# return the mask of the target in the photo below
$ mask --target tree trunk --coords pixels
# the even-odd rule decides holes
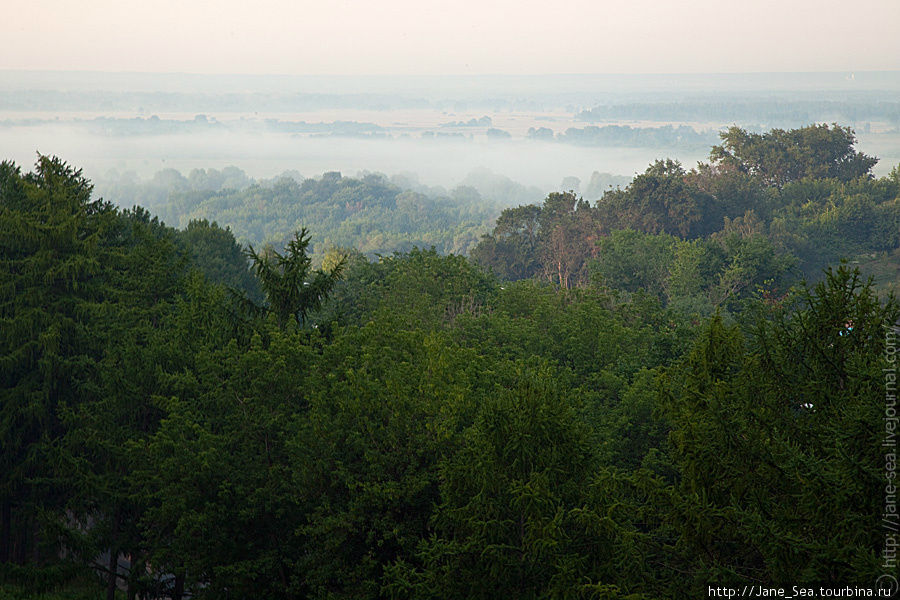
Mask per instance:
[[[110,553],[108,567],[107,595],[106,596],[107,600],[115,600],[115,594],[117,586],[118,570],[118,554],[117,541],[119,526],[119,514],[117,510],[114,520],[109,553]]]
[[[132,579],[130,577],[127,581],[126,592],[126,596],[127,600],[135,600],[137,594],[137,590]],[[134,563],[132,563],[132,570],[134,567]]]
[[[174,587],[171,600],[182,600],[184,593],[185,575],[184,570],[180,569],[175,571]]]
[[[117,586],[118,566],[118,551],[114,548],[110,548],[110,554],[108,566],[108,571],[107,592],[106,596],[107,600],[115,600],[115,594]]]
[[[135,600],[138,589],[138,580],[142,573],[146,571],[143,560],[139,554],[132,554],[130,558],[130,569],[127,580],[127,587],[126,596],[127,600]]]

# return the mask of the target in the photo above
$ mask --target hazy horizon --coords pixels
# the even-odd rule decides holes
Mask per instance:
[[[144,178],[168,166],[184,170],[237,166],[256,178],[268,178],[290,169],[311,177],[326,171],[416,173],[424,185],[453,187],[475,169],[485,168],[523,184],[551,191],[567,176],[586,182],[594,171],[627,177],[643,171],[656,158],[676,158],[689,168],[706,158],[719,130],[732,124],[755,129],[802,126],[814,122],[837,122],[857,128],[860,150],[880,157],[875,174],[887,174],[900,158],[900,72],[725,75],[530,75],[437,77],[433,76],[256,76],[0,71],[0,154],[27,168],[38,151],[59,156],[97,179],[110,171],[133,171]],[[592,129],[635,134],[591,141],[569,136]],[[697,133],[687,139],[676,132],[680,126]],[[529,131],[541,129],[543,136],[529,138]],[[499,131],[491,140],[488,129]]]
[[[0,58],[0,69],[90,70],[156,72],[333,74],[422,74],[659,73],[863,71],[900,69],[900,38],[896,34],[900,5],[893,0],[794,0],[785,2],[723,3],[718,0],[695,0],[679,3],[560,0],[550,11],[544,2],[503,0],[487,3],[462,0],[452,3],[394,0],[369,4],[345,0],[328,3],[299,3],[282,0],[261,0],[251,8],[235,0],[184,3],[171,0],[148,3],[131,0],[98,0],[75,4],[61,0],[39,0],[18,6],[16,17],[0,25],[6,51]],[[833,42],[861,32],[853,46]]]
[[[6,51],[0,58],[0,154],[28,166],[37,151],[57,155],[97,177],[109,170],[133,170],[143,175],[171,166],[184,170],[235,165],[256,177],[271,177],[288,168],[310,176],[325,171],[416,172],[427,185],[452,186],[475,168],[486,168],[530,186],[554,189],[564,177],[588,178],[595,171],[627,176],[643,171],[655,158],[679,158],[688,168],[706,156],[720,129],[733,124],[754,129],[836,121],[858,129],[861,150],[882,157],[875,173],[886,173],[900,157],[900,39],[895,35],[900,9],[896,0],[805,0],[723,3],[719,0],[605,2],[563,0],[552,7],[531,0],[445,3],[405,0],[366,4],[341,0],[327,4],[263,0],[257,3],[96,0],[75,4],[57,0],[37,0],[17,8],[16,17],[0,23]],[[613,141],[595,134],[602,127],[640,129]],[[852,46],[833,43],[861,30]],[[666,128],[690,128],[697,133],[683,136]],[[467,124],[487,118],[487,126]]]

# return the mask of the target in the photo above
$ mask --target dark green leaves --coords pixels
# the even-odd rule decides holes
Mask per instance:
[[[255,274],[266,297],[267,307],[257,307],[257,312],[267,311],[274,314],[280,327],[284,327],[292,320],[301,326],[305,324],[310,313],[319,310],[344,269],[345,261],[341,260],[328,272],[311,269],[311,260],[307,252],[310,240],[306,229],[301,229],[288,243],[283,255],[270,247],[258,254],[251,245],[247,251],[253,273]]]

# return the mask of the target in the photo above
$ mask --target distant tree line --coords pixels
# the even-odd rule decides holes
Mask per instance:
[[[581,128],[567,128],[564,132],[554,135],[553,131],[546,127],[530,128],[525,137],[535,140],[554,141],[583,146],[640,147],[665,148],[688,148],[707,147],[718,139],[716,131],[697,132],[693,127],[685,125],[674,127],[670,125],[658,127],[634,127],[619,125],[605,125],[603,126],[588,126]]]
[[[688,100],[677,102],[642,102],[601,105],[579,113],[578,118],[588,121],[628,120],[653,121],[763,123],[771,126],[794,127],[811,122],[840,122],[861,123],[867,121],[900,125],[900,102],[873,100],[817,100],[800,98],[780,99],[767,98],[755,100],[724,98],[720,100]]]
[[[371,256],[419,247],[435,247],[443,253],[466,253],[490,227],[499,210],[500,202],[534,197],[539,193],[487,172],[475,172],[463,182],[478,186],[500,200],[485,199],[472,185],[462,185],[449,192],[442,189],[428,189],[402,177],[391,179],[379,174],[363,174],[358,178],[344,177],[338,172],[325,173],[317,178],[306,178],[295,172],[256,182],[234,166],[221,169],[194,169],[186,176],[173,169],[162,170],[146,182],[122,175],[101,181],[104,193],[126,206],[137,204],[150,207],[164,222],[185,228],[191,221],[204,220],[225,224],[244,242],[283,244],[306,223],[318,223],[318,228],[312,232],[310,252],[320,259],[328,249],[335,247],[353,248]]]

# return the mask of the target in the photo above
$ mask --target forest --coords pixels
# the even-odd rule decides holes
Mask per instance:
[[[541,203],[503,209],[488,227],[478,192],[441,204],[380,177],[299,179],[181,191],[149,207],[118,208],[114,198],[99,198],[81,171],[57,157],[40,155],[31,172],[7,160],[0,169],[0,597],[59,599],[588,599],[707,598],[711,586],[873,586],[889,569],[884,524],[890,460],[884,368],[896,342],[887,333],[900,317],[896,291],[900,266],[900,165],[880,179],[871,174],[877,159],[856,150],[854,131],[836,124],[754,132],[732,126],[695,169],[666,158],[592,202],[572,191],[552,192]]]
[[[490,227],[500,208],[499,203],[485,200],[473,186],[461,185],[448,192],[416,191],[416,184],[395,176],[394,181],[376,173],[344,178],[340,172],[327,172],[316,178],[305,178],[294,173],[259,182],[250,179],[239,169],[226,167],[220,171],[215,169],[194,169],[186,178],[173,169],[158,172],[149,182],[133,182],[123,178],[110,182],[106,188],[122,200],[130,198],[134,204],[145,206],[164,221],[185,227],[202,220],[226,223],[243,242],[283,244],[306,223],[316,223],[310,251],[318,256],[335,247],[353,248],[371,256],[432,246],[442,253],[466,253]],[[509,188],[510,193],[517,194],[516,188]],[[487,183],[482,176],[478,185]]]

